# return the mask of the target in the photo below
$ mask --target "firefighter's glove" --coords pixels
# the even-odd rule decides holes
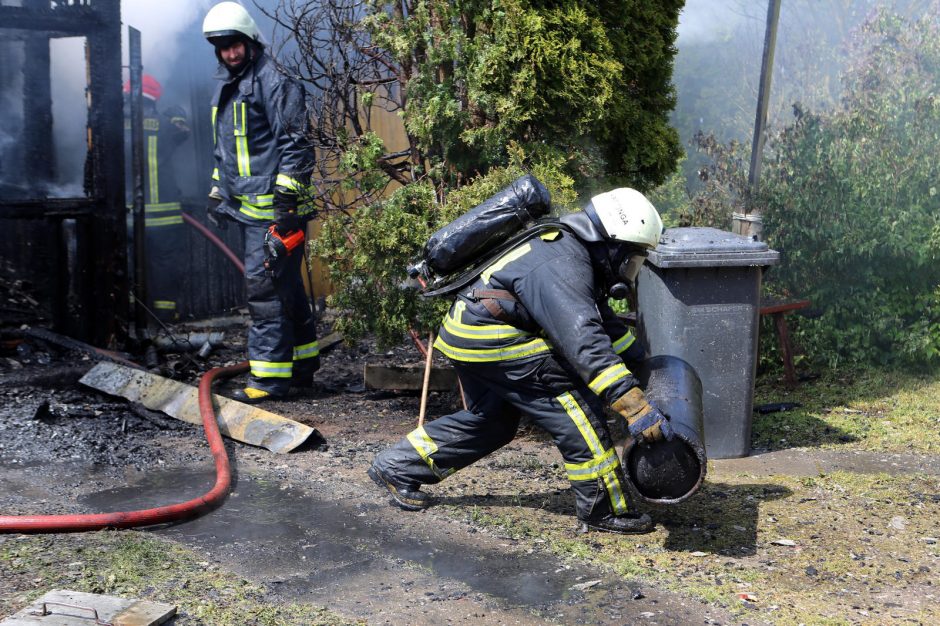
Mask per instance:
[[[222,198],[218,191],[218,188],[214,188],[210,193],[208,198],[206,207],[207,219],[213,226],[222,231],[226,230],[228,223],[228,219],[222,208]]]
[[[297,214],[298,198],[297,194],[291,191],[279,187],[275,189],[273,206],[274,210],[276,228],[279,234],[284,235],[303,228],[303,219]]]
[[[674,433],[666,416],[654,405],[647,400],[642,390],[638,387],[634,387],[611,405],[611,408],[619,413],[627,420],[629,434],[636,438],[640,438],[649,443],[673,439]]]

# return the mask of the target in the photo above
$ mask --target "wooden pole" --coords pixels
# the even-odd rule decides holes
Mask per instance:
[[[433,353],[434,333],[432,330],[429,335],[423,383],[421,397],[420,408],[418,422],[419,427],[423,426],[424,419],[426,411],[428,393],[429,389],[429,382],[431,370]]]
[[[748,196],[744,214],[733,213],[733,232],[761,239],[762,233],[762,217],[759,209],[753,207],[752,200],[756,195],[759,184],[762,152],[764,145],[768,105],[769,101],[778,22],[781,4],[780,0],[768,0],[767,19],[756,115],[748,180]]]

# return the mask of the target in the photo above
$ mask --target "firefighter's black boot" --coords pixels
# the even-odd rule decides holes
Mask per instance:
[[[425,509],[431,504],[431,497],[420,490],[420,485],[403,485],[392,479],[385,473],[373,464],[367,472],[374,483],[390,494],[392,501],[398,507],[408,511],[417,511]]]
[[[617,516],[611,513],[603,515],[579,520],[579,532],[585,533],[591,530],[621,534],[641,534],[650,532],[654,529],[654,525],[649,515],[644,513],[629,513]]]

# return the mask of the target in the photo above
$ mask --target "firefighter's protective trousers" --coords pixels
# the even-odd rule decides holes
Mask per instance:
[[[250,386],[278,395],[285,395],[291,386],[310,386],[314,372],[319,368],[319,353],[314,312],[304,289],[301,274],[303,248],[298,249],[290,256],[282,273],[275,280],[267,274],[264,265],[263,239],[267,226],[242,224],[243,234],[247,298],[252,324],[248,333],[248,352],[250,367]]]
[[[503,361],[484,364],[454,363],[463,387],[467,410],[433,420],[414,430],[393,447],[379,454],[374,464],[403,485],[434,484],[505,445],[514,439],[522,413],[528,416],[539,426],[549,433],[560,452],[575,496],[577,515],[581,520],[606,513],[623,514],[629,510],[630,504],[618,458],[606,425],[600,400],[585,385],[571,376],[550,353],[537,358],[523,361]]]
[[[638,383],[626,364],[638,360],[644,351],[631,332],[609,308],[586,246],[571,233],[559,231],[542,234],[515,247],[485,269],[475,283],[460,293],[445,318],[434,346],[453,361],[464,389],[468,410],[439,418],[414,431],[390,449],[378,455],[375,463],[390,479],[407,488],[437,482],[513,440],[522,413],[550,433],[562,456],[575,494],[579,518],[628,512],[629,504],[622,473],[602,410]]]

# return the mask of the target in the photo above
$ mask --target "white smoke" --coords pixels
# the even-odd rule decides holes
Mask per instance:
[[[677,32],[679,45],[693,45],[728,39],[743,25],[753,22],[755,28],[762,30],[767,10],[766,3],[741,0],[687,0],[680,16]]]
[[[208,10],[215,2],[211,0],[164,0],[157,2],[150,0],[121,0],[121,12],[123,25],[122,34],[124,65],[128,64],[127,41],[127,26],[133,27],[141,32],[141,47],[144,70],[162,83],[184,60],[179,59],[180,49],[178,41],[182,35],[189,34],[192,29],[200,29],[202,19]]]

